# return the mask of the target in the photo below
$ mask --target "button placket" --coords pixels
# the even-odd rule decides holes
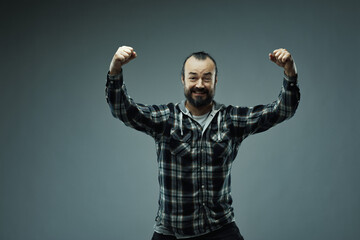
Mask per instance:
[[[204,193],[205,187],[206,175],[204,171],[205,167],[204,166],[206,162],[206,152],[204,148],[205,146],[206,148],[206,144],[204,145],[203,141],[203,137],[201,137],[199,146],[200,148],[199,154],[200,156],[199,160],[200,170],[199,178],[200,190],[200,196],[199,200],[202,202],[202,206],[205,206],[206,204],[206,198],[205,191]]]

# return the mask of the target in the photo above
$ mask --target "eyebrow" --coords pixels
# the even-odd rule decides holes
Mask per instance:
[[[198,75],[198,74],[194,72],[190,72],[189,75]],[[203,75],[212,75],[212,73],[210,72],[208,72]]]

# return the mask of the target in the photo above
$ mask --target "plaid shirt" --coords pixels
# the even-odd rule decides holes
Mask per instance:
[[[204,127],[193,120],[183,101],[177,104],[170,103],[165,105],[145,105],[136,103],[128,96],[121,71],[120,75],[112,76],[108,75],[105,92],[113,116],[121,120],[126,125],[154,137],[156,145],[158,168],[158,179],[160,187],[159,206],[156,218],[155,231],[166,234],[174,235],[180,238],[201,235],[215,230],[234,220],[231,192],[231,168],[241,143],[248,135],[264,131],[293,116],[299,103],[300,95],[296,77],[292,78],[284,77],[283,86],[277,100],[270,104],[251,107],[226,106],[215,102],[214,106]]]

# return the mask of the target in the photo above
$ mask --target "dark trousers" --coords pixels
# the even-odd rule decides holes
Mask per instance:
[[[197,237],[183,239],[186,240],[244,240],[238,228],[235,223],[236,222],[232,222],[219,229],[204,235]],[[153,240],[176,240],[177,238],[173,236],[164,235],[154,232],[152,239]]]

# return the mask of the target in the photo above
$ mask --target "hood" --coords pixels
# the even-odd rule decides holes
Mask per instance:
[[[217,113],[218,111],[219,113],[217,117],[217,124],[218,128],[217,135],[219,140],[220,138],[220,131],[221,113],[219,112],[224,106],[224,104],[220,104],[215,101],[212,102],[214,103],[213,106],[212,111],[211,111],[209,120],[205,126],[202,133],[204,133],[206,129],[210,123]],[[178,105],[180,110],[179,117],[179,123],[180,127],[181,135],[183,135],[183,128],[182,124],[183,114],[184,114],[192,118],[192,116],[188,109],[185,106],[185,104],[186,100],[183,100],[179,103],[175,105]]]

